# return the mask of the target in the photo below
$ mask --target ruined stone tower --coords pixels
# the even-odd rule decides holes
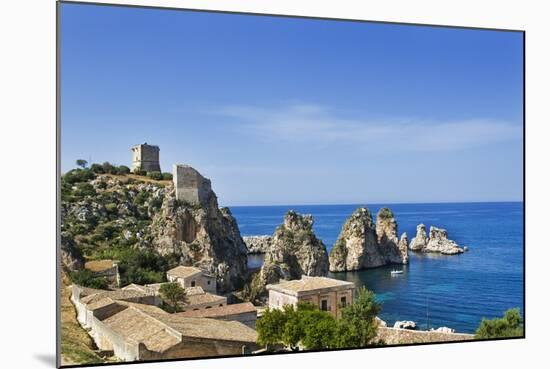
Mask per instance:
[[[179,164],[174,164],[173,169],[173,180],[176,191],[176,199],[190,204],[206,206],[212,193],[211,185],[211,181],[203,176],[191,166]]]
[[[154,145],[149,145],[146,143],[142,144],[139,144],[132,147],[132,154],[133,158],[132,167],[132,171],[134,171],[139,168],[148,172],[156,171],[161,172],[159,161],[159,147]]]

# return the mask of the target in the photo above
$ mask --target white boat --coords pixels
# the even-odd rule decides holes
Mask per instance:
[[[403,274],[403,270],[392,270],[391,273],[392,275],[399,274]]]

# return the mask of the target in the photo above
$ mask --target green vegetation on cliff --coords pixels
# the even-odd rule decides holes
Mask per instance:
[[[130,283],[156,283],[165,281],[165,271],[178,263],[177,259],[171,255],[161,256],[151,250],[148,244],[148,233],[153,218],[160,210],[168,181],[153,181],[149,178],[128,175],[129,169],[124,166],[117,167],[107,163],[91,165],[89,169],[85,168],[71,170],[61,177],[61,200],[62,222],[61,227],[62,237],[66,244],[71,246],[68,250],[74,258],[80,260],[80,265],[89,260],[110,259],[118,261],[122,285]],[[78,284],[98,288],[105,287],[104,280],[93,277],[91,273],[84,270],[73,270],[70,275]]]

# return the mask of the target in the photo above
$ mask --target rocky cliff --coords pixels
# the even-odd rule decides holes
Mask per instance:
[[[283,224],[277,228],[272,237],[272,241],[265,255],[264,263],[260,272],[260,283],[264,286],[270,283],[276,283],[281,279],[299,279],[302,275],[313,276],[323,276],[327,274],[328,270],[328,257],[325,245],[315,235],[312,228],[313,224],[313,219],[311,215],[301,215],[293,211],[290,211],[285,215]]]
[[[186,167],[187,171],[193,170],[197,173],[193,178],[197,184],[203,184],[200,190],[200,201],[192,203],[182,200],[176,200],[173,182],[166,180],[154,180],[134,175],[120,175],[96,174],[87,169],[73,170],[62,177],[62,202],[61,207],[62,225],[61,256],[63,265],[71,270],[79,270],[82,266],[82,254],[89,260],[109,258],[118,260],[123,282],[140,284],[162,282],[168,269],[179,264],[197,266],[205,269],[217,276],[218,284],[223,291],[240,287],[247,274],[247,250],[235,220],[228,209],[219,209],[216,196],[209,186],[210,181],[204,178],[192,168]]]
[[[413,238],[410,244],[410,249],[414,251],[430,253],[439,253],[449,255],[463,253],[466,248],[462,248],[454,240],[449,240],[447,231],[433,226],[430,227],[429,236],[426,233],[426,228],[424,224],[419,224],[417,227],[417,234],[415,238]]]
[[[173,189],[166,194],[161,209],[153,219],[150,229],[150,242],[153,248],[161,255],[175,255],[179,257],[181,265],[189,265],[198,267],[216,275],[219,288],[225,291],[232,290],[242,285],[247,274],[247,248],[241,236],[236,221],[228,208],[219,208],[215,193],[209,188],[209,192],[202,195],[200,203],[190,203],[178,200]],[[205,180],[200,183],[210,183]]]
[[[265,254],[268,250],[270,246],[272,241],[272,237],[267,235],[261,236],[252,236],[242,237],[247,247],[249,254]]]
[[[405,233],[399,241],[398,236],[397,223],[391,210],[384,208],[379,211],[375,226],[370,211],[366,208],[358,208],[346,221],[342,228],[340,234],[331,251],[329,259],[331,272],[358,270],[376,267],[388,264],[397,263],[404,264],[408,263],[407,238]]]

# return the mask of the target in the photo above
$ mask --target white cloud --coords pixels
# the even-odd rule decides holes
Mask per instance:
[[[277,108],[270,108],[247,106],[230,106],[221,109],[218,113],[238,120],[242,122],[239,126],[244,128],[246,134],[250,134],[262,140],[270,142],[292,142],[300,144],[324,145],[339,144],[351,144],[373,149],[388,148],[393,151],[446,151],[459,150],[510,141],[518,141],[522,139],[522,125],[502,121],[487,119],[476,119],[441,122],[397,119],[358,119],[356,111],[353,118],[348,118],[349,112],[339,112],[322,106],[307,104],[296,104]]]

